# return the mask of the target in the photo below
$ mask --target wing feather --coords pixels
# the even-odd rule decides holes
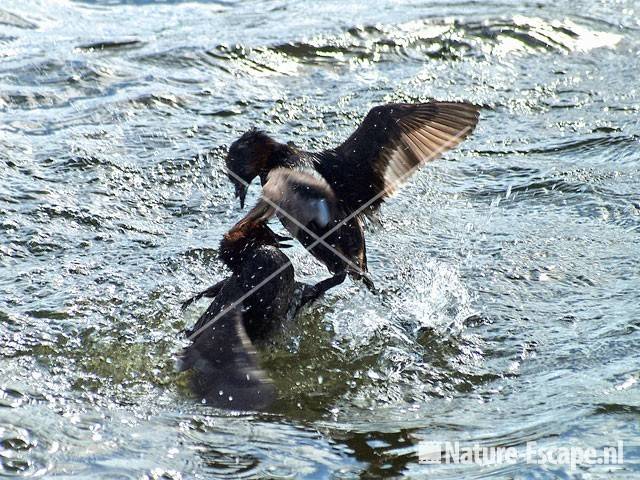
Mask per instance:
[[[384,198],[393,194],[397,189],[416,169],[458,145],[474,130],[479,118],[479,108],[469,103],[459,102],[441,102],[436,101],[419,104],[389,104],[372,108],[356,131],[336,149],[335,163],[332,167],[340,177],[332,178],[330,182],[343,206],[352,211],[367,205],[376,208]]]
[[[191,387],[194,392],[212,406],[237,410],[248,410],[263,409],[269,406],[276,398],[275,387],[265,372],[260,368],[257,353],[246,332],[239,309],[235,309],[221,317],[196,336],[191,344],[184,349],[180,359],[180,370],[192,370]],[[199,320],[210,321],[224,306],[214,300]]]

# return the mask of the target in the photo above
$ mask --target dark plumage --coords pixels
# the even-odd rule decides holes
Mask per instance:
[[[277,168],[296,169],[315,175],[318,181],[330,191],[323,196],[331,201],[331,220],[323,226],[302,217],[293,223],[290,217],[279,212],[279,217],[285,227],[319,260],[335,275],[324,283],[325,287],[341,283],[347,274],[360,278],[372,289],[373,284],[368,275],[363,220],[364,216],[378,209],[383,200],[393,194],[415,169],[457,145],[473,131],[479,119],[479,108],[468,103],[431,102],[419,104],[389,104],[372,108],[361,124],[351,136],[339,146],[320,152],[306,152],[276,141],[263,132],[252,130],[244,134],[230,146],[226,162],[229,176],[243,207],[248,184],[256,177],[260,177],[263,187],[267,181],[269,172]],[[320,237],[326,236],[325,241],[331,248],[317,241],[310,232]],[[302,223],[306,228],[302,229],[296,223]]]
[[[276,330],[287,314],[295,286],[293,269],[287,257],[280,251],[277,239],[263,221],[256,222],[245,218],[230,230],[221,241],[219,257],[232,272],[230,276],[195,297],[213,297],[213,301],[195,324],[185,332],[194,343],[185,348],[181,359],[180,370],[193,369],[192,385],[193,391],[213,406],[238,409],[259,409],[267,407],[275,398],[275,389],[265,373],[259,367],[253,343],[263,341]],[[279,270],[283,270],[256,290],[257,286]]]
[[[180,370],[194,369],[192,387],[195,392],[213,406],[238,409],[261,409],[269,405],[275,398],[275,390],[267,375],[260,369],[253,344],[268,340],[279,330],[288,318],[292,318],[303,304],[316,296],[316,288],[295,281],[293,268],[288,258],[281,250],[285,237],[278,236],[266,225],[278,205],[287,205],[293,209],[299,208],[307,212],[310,218],[318,217],[321,223],[326,214],[322,205],[318,206],[314,195],[297,195],[298,190],[313,191],[317,186],[312,178],[300,173],[274,171],[262,198],[253,209],[224,236],[220,244],[219,258],[231,271],[231,275],[184,303],[184,309],[193,301],[203,297],[212,297],[213,301],[195,324],[185,332],[193,343],[184,349],[181,359]]]

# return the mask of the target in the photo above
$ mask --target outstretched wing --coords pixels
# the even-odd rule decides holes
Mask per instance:
[[[342,144],[334,150],[334,155],[327,155],[321,173],[326,177],[347,210],[352,211],[369,206],[374,209],[387,197],[393,194],[404,181],[420,166],[459,144],[474,130],[479,118],[479,107],[468,103],[442,102],[435,101],[421,104],[389,104],[372,108],[356,131]]]

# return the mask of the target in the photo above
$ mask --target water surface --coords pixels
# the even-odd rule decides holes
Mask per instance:
[[[378,1],[238,1],[200,2],[3,0],[0,15],[0,477],[117,478],[379,478],[404,474],[412,478],[627,478],[640,475],[640,350],[640,169],[639,8],[635,1]],[[252,125],[311,150],[344,140],[371,106],[390,101],[422,101],[430,98],[471,101],[483,106],[479,129],[460,148],[420,171],[399,195],[382,207],[381,223],[368,231],[369,266],[382,293],[376,297],[350,280],[305,311],[294,331],[261,353],[282,397],[269,413],[234,414],[211,409],[192,399],[173,370],[173,360],[183,345],[178,332],[197,317],[197,309],[183,316],[179,302],[226,275],[215,258],[219,238],[241,215],[221,168],[226,145]],[[626,465],[578,467],[528,465],[476,466],[418,465],[417,451],[420,440],[456,440],[489,446],[570,445],[600,448],[624,440]],[[300,248],[290,251],[299,279],[322,279],[327,273]]]

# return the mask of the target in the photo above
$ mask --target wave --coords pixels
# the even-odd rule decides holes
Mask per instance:
[[[38,25],[20,16],[2,9],[0,9],[0,25],[4,25],[17,28],[24,29],[34,29],[38,28]]]
[[[486,20],[477,22],[449,21],[436,22],[426,21],[416,21],[398,25],[351,28],[342,34],[331,36],[318,36],[308,40],[277,45],[270,48],[274,51],[310,64],[322,64],[344,61],[388,61],[400,56],[417,60],[438,59],[449,60],[480,56],[503,55],[515,52],[585,52],[596,48],[613,47],[622,39],[620,35],[598,31],[592,31],[569,20],[559,21],[549,21],[533,17],[516,16],[512,18]]]
[[[218,68],[231,75],[297,75],[301,66],[355,66],[359,64],[402,61],[421,62],[432,60],[457,60],[521,54],[585,52],[598,48],[614,48],[621,39],[621,35],[588,29],[569,20],[547,20],[533,17],[516,16],[478,21],[444,20],[440,21],[422,20],[399,24],[351,27],[338,34],[322,34],[292,42],[253,46],[238,44],[233,45],[219,44],[205,51],[181,47],[159,52],[143,53],[136,57],[140,62],[166,66],[194,67],[202,69]]]

